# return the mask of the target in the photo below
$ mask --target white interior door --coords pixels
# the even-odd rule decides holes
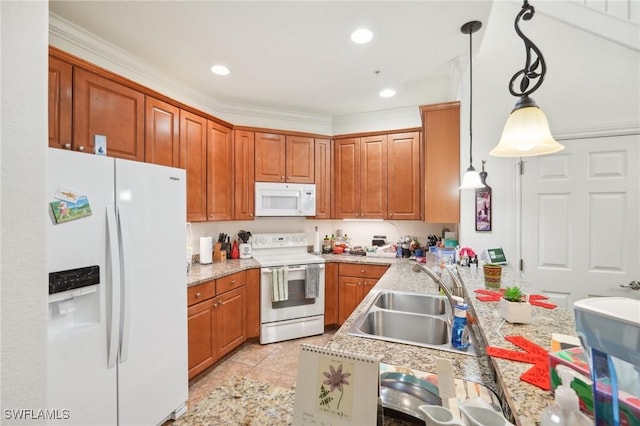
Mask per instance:
[[[639,203],[640,181],[640,135],[626,135],[564,141],[565,150],[557,154],[524,159],[524,173],[522,177],[522,255],[524,262],[523,279],[549,296],[559,305],[571,308],[573,301],[594,296],[620,296],[640,298],[640,291],[621,286],[640,279],[640,220]]]

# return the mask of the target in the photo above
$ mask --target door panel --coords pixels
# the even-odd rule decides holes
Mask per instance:
[[[74,72],[73,117],[74,149],[92,153],[94,149],[94,138],[96,134],[107,136],[107,156],[140,161],[144,161],[144,111],[145,97],[142,93],[101,76],[76,67]]]
[[[574,301],[593,296],[619,296],[640,298],[640,292],[619,286],[640,279],[640,217],[638,213],[640,185],[640,135],[562,141],[567,148],[559,154],[526,159],[524,164],[525,172],[522,178],[522,253],[525,267],[523,278],[536,288],[551,296],[554,301],[570,308]]]
[[[207,124],[206,118],[181,110],[180,115],[180,168],[186,169],[187,175],[187,221],[205,221],[207,218],[206,214],[207,202]]]
[[[361,174],[361,198],[360,202],[361,210],[361,217],[366,218],[370,218],[383,219],[387,217],[387,135],[376,136],[361,138],[361,158],[362,162],[360,170]]]

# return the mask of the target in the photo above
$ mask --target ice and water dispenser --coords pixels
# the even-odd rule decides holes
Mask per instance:
[[[76,332],[86,327],[92,327],[100,322],[100,304],[98,286],[100,282],[100,269],[98,265],[91,266],[49,273],[49,339]]]
[[[637,407],[631,406],[624,401],[640,401],[640,300],[622,297],[601,297],[581,300],[574,303],[576,331],[588,355],[592,378],[596,425],[615,426],[640,423]]]

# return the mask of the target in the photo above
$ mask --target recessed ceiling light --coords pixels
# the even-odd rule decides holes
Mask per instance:
[[[365,28],[361,28],[356,30],[351,34],[351,40],[356,43],[361,44],[367,43],[372,40],[373,36],[373,33],[369,30]]]
[[[394,96],[396,93],[396,91],[388,88],[381,91],[379,94],[380,97],[387,98]]]
[[[230,72],[229,68],[223,65],[215,65],[211,67],[211,70],[214,74],[219,75],[228,75]]]

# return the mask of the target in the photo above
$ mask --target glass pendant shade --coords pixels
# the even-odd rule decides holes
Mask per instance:
[[[482,182],[479,174],[471,164],[463,176],[462,184],[458,189],[471,189],[480,188],[486,186]]]
[[[544,113],[534,103],[534,106],[528,106],[514,109],[506,122],[498,145],[490,151],[490,155],[501,157],[521,157],[534,156],[554,153],[563,150],[564,146],[558,143],[551,134],[547,119]]]

